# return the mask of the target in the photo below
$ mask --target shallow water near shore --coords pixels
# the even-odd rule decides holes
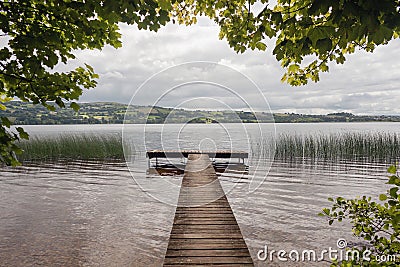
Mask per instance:
[[[150,188],[143,190],[132,177],[131,173],[156,185],[165,180],[180,185],[181,176],[160,177],[156,176],[146,177],[147,162],[145,157],[137,157],[134,167],[129,170],[125,162],[76,161],[29,163],[17,168],[2,167],[0,179],[0,266],[160,266],[163,261],[174,216],[175,207],[159,201],[151,196]],[[224,189],[229,189],[228,199],[231,205],[256,266],[287,266],[291,264],[281,262],[257,261],[257,252],[266,245],[272,250],[313,249],[317,251],[331,247],[335,249],[338,238],[345,238],[348,243],[361,241],[352,236],[350,226],[344,223],[329,226],[325,218],[317,216],[321,209],[330,205],[326,198],[335,196],[354,197],[367,194],[376,197],[386,189],[386,170],[389,164],[348,161],[327,162],[314,165],[307,161],[290,162],[274,161],[264,182],[255,192],[248,193],[250,180],[238,180],[227,175],[220,177]],[[45,135],[81,131],[79,127],[67,130],[66,126],[42,127],[37,126],[29,129],[32,134]],[[351,124],[347,131],[363,131],[383,127],[383,131],[397,132],[399,124]],[[93,126],[94,132],[120,132],[120,126]],[[296,132],[323,131],[309,125],[293,125]],[[326,261],[313,264],[292,263],[293,266],[327,266]],[[340,130],[341,124],[326,124],[326,131]],[[171,200],[177,199],[178,190],[166,192]],[[206,131],[207,125],[198,125],[199,132]],[[133,136],[142,134],[141,129],[131,131]],[[188,139],[183,134],[180,138],[186,142],[196,142]],[[287,131],[289,126],[282,126],[278,131]],[[159,128],[152,126],[155,137]],[[153,187],[154,192],[163,188]],[[89,128],[81,132],[89,132]]]

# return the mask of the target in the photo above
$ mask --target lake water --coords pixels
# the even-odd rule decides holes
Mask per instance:
[[[400,123],[322,123],[318,124],[276,124],[276,129],[270,125],[255,125],[226,124],[222,127],[218,125],[128,125],[123,131],[125,145],[133,147],[136,152],[127,162],[85,162],[73,161],[53,163],[33,163],[17,168],[1,167],[0,188],[0,266],[161,266],[167,248],[181,177],[166,177],[150,176],[146,174],[147,164],[143,150],[148,149],[166,149],[184,149],[188,148],[249,150],[249,140],[256,140],[261,133],[268,138],[275,133],[293,133],[297,134],[351,132],[391,132],[400,133]],[[335,223],[329,227],[326,219],[317,216],[321,209],[330,205],[326,198],[334,196],[354,197],[367,194],[376,197],[386,189],[386,170],[389,164],[347,161],[329,162],[322,164],[311,164],[307,162],[266,161],[258,165],[254,178],[239,180],[228,175],[219,178],[226,192],[256,266],[328,266],[327,262],[303,263],[262,262],[257,260],[256,252],[267,245],[269,249],[301,250],[312,249],[319,251],[331,247],[335,249],[337,240],[344,237],[349,242],[361,242],[351,235],[350,225],[346,223]],[[32,135],[56,136],[63,133],[100,133],[117,134],[122,132],[122,125],[68,125],[64,126],[25,126],[26,130]],[[256,190],[248,190],[252,182],[266,175]]]

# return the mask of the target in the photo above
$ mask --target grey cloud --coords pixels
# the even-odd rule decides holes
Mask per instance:
[[[269,49],[265,52],[255,51],[247,51],[243,54],[237,54],[228,46],[226,40],[218,40],[218,27],[205,18],[201,18],[199,24],[188,27],[170,24],[163,28],[157,33],[142,31],[133,26],[120,25],[123,38],[123,48],[117,50],[107,46],[101,51],[77,51],[78,58],[69,67],[61,66],[60,69],[70,68],[85,63],[91,64],[101,76],[97,89],[86,91],[80,100],[85,101],[114,101],[128,103],[139,86],[150,77],[165,68],[189,61],[211,61],[230,66],[246,75],[258,85],[271,105],[271,109],[278,112],[325,113],[341,111],[349,111],[362,114],[400,114],[397,101],[400,97],[400,40],[392,41],[389,45],[379,48],[372,54],[361,51],[349,56],[344,65],[330,64],[330,73],[323,73],[319,83],[296,88],[281,83],[280,79],[284,72],[271,53],[273,40],[268,42]],[[240,102],[230,95],[211,88],[188,87],[164,101],[165,105],[174,106],[193,97],[215,97],[236,108],[242,108]],[[199,75],[203,78],[213,80],[222,80],[251,102],[257,110],[267,108],[262,101],[258,101],[259,95],[250,89],[248,84],[242,84],[236,77],[217,77],[222,74],[210,71]],[[168,86],[168,81],[161,81],[142,94],[138,104],[150,104],[159,93],[162,87]],[[185,73],[180,73],[170,79],[185,78]],[[208,101],[203,101],[205,108]]]

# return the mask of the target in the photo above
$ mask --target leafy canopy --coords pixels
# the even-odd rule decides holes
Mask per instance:
[[[266,50],[265,40],[276,37],[273,53],[276,58],[287,71],[281,80],[295,86],[307,84],[308,80],[319,81],[319,73],[329,71],[328,62],[333,61],[339,64],[344,63],[346,54],[354,53],[357,48],[372,52],[376,46],[386,44],[392,39],[399,38],[400,30],[400,0],[279,0],[275,1],[261,0],[221,0],[217,1],[205,0],[188,0],[175,5],[175,15],[180,23],[190,24],[196,21],[193,17],[197,15],[205,15],[213,19],[220,27],[220,38],[226,38],[230,45],[236,51],[242,53],[249,49]]]
[[[121,46],[118,22],[135,24],[141,29],[157,30],[169,20],[168,11],[160,8],[159,2],[151,0],[131,1],[127,0],[123,1],[110,0],[100,1],[93,0],[79,1],[66,0],[62,1],[56,0],[38,1],[0,1],[0,31],[1,41],[3,45],[0,49],[0,108],[5,108],[1,103],[16,98],[36,104],[41,104],[51,110],[55,110],[55,104],[61,108],[65,107],[65,102],[79,99],[83,89],[95,88],[98,76],[89,64],[66,72],[58,72],[53,70],[56,65],[75,58],[73,51],[80,49],[100,49],[107,44],[117,48]],[[0,160],[9,164],[18,164],[13,154],[21,152],[14,143],[19,138],[28,138],[22,128],[18,128],[19,136],[6,129],[10,127],[11,122],[6,118],[1,118],[0,127]],[[70,102],[70,107],[76,110],[80,107],[74,102]]]
[[[377,45],[385,44],[391,40],[399,37],[399,18],[400,0],[277,0],[272,4],[267,0],[220,0],[216,1],[206,0],[77,0],[30,0],[0,0],[0,96],[0,108],[5,109],[1,103],[16,98],[25,101],[43,105],[51,110],[55,110],[55,105],[64,108],[66,101],[76,111],[79,107],[74,101],[78,100],[83,90],[95,87],[98,76],[88,64],[70,71],[60,72],[54,70],[55,66],[74,58],[74,51],[81,49],[100,49],[108,44],[118,49],[121,45],[118,23],[136,24],[139,29],[156,31],[170,20],[189,25],[195,23],[197,16],[204,15],[214,20],[220,27],[220,39],[225,38],[235,51],[242,53],[248,49],[266,50],[265,39],[276,38],[273,54],[286,70],[282,80],[292,85],[304,85],[310,80],[317,82],[319,78],[319,73],[329,71],[328,62],[344,63],[346,54],[353,53],[357,47],[372,52]],[[20,127],[17,133],[12,133],[8,130],[11,123],[7,118],[1,118],[0,127],[0,160],[9,164],[17,164],[13,154],[20,151],[14,143],[20,138],[28,138],[27,134]]]

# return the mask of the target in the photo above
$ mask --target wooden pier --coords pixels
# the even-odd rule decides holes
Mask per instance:
[[[234,215],[210,161],[209,154],[195,153],[193,154],[188,154],[188,161],[186,165],[173,225],[167,250],[163,266],[213,265],[224,266],[253,266],[253,262]]]
[[[170,160],[175,159],[187,159],[189,155],[198,154],[206,154],[215,161],[215,159],[224,159],[229,161],[233,159],[238,159],[238,162],[244,165],[245,161],[249,156],[248,152],[240,151],[221,150],[211,151],[189,150],[151,150],[146,152],[146,156],[148,159],[148,166],[150,169],[153,165],[156,168],[166,166],[168,167],[166,168],[176,167],[180,164],[172,164],[175,166],[167,166],[170,162],[165,165],[165,162],[163,163],[162,159],[166,159]],[[152,164],[150,160],[155,159],[155,164]]]
[[[215,151],[211,151],[189,150],[182,150],[178,151],[174,150],[151,150],[146,152],[146,157],[150,159],[155,158],[188,158],[189,155],[194,154],[206,154],[211,158],[236,158],[243,159],[248,158],[248,152],[240,151],[219,150]]]

